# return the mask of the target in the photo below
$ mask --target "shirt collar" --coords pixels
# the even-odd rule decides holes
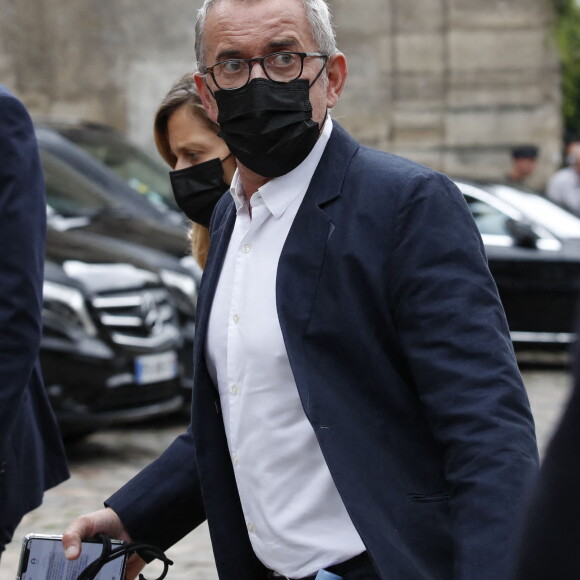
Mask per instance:
[[[305,194],[313,175],[325,149],[332,131],[332,121],[328,113],[320,136],[312,150],[303,162],[287,174],[272,179],[258,189],[255,195],[260,198],[274,217],[279,218],[296,198]],[[240,179],[238,169],[233,176],[230,192],[236,207],[237,212],[248,202]]]

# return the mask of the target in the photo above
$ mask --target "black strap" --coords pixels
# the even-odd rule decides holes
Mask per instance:
[[[158,559],[163,562],[164,568],[163,573],[155,580],[162,580],[166,577],[169,570],[169,566],[173,564],[160,549],[154,546],[138,542],[126,543],[112,549],[111,539],[105,534],[99,533],[95,537],[101,541],[103,545],[103,549],[101,555],[84,569],[76,580],[95,580],[98,573],[104,565],[124,555],[136,553],[145,559]],[[141,574],[139,574],[139,580],[148,580]]]

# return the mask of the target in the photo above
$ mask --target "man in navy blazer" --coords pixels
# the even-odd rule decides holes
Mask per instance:
[[[403,159],[362,146],[326,115],[341,94],[347,72],[345,57],[337,51],[324,0],[207,0],[200,11],[196,32],[199,73],[195,77],[204,106],[238,160],[231,193],[220,200],[212,218],[210,251],[199,294],[191,426],[163,455],[105,502],[108,507],[75,520],[64,534],[68,557],[77,558],[80,539],[98,531],[169,547],[207,518],[219,575],[221,580],[312,579],[323,569],[349,580],[498,580],[507,578],[514,525],[527,484],[537,470],[537,448],[528,400],[518,372],[506,321],[476,227],[460,192],[445,176]],[[310,464],[311,472],[295,467]]]
[[[0,85],[0,379],[0,553],[11,539],[15,529],[24,514],[40,505],[45,490],[68,478],[68,470],[57,424],[43,385],[38,359],[40,345],[43,272],[46,219],[43,176],[35,137],[31,120],[23,105]]]

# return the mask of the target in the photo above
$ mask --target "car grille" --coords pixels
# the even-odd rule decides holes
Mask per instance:
[[[118,345],[142,348],[157,348],[167,343],[175,341],[179,337],[175,312],[167,290],[162,288],[153,288],[138,291],[101,294],[92,299],[92,304],[96,311],[101,324],[108,329],[112,341]]]

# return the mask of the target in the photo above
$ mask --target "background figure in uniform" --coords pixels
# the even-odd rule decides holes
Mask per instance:
[[[44,491],[68,478],[68,470],[57,424],[44,388],[38,359],[42,324],[41,315],[46,214],[43,177],[37,145],[31,120],[24,105],[0,85],[0,387],[0,553],[5,549],[23,515],[41,504]]]
[[[512,561],[509,549],[522,496],[536,471],[538,458],[532,417],[515,358],[503,309],[487,264],[482,241],[463,196],[447,177],[407,160],[362,146],[329,116],[343,90],[347,75],[346,57],[337,50],[325,0],[205,0],[196,25],[197,89],[210,119],[220,125],[220,134],[238,162],[229,193],[221,197],[210,221],[211,245],[199,292],[195,342],[191,425],[161,456],[106,501],[107,508],[74,520],[63,540],[69,558],[78,558],[80,539],[98,531],[168,547],[207,518],[220,580],[312,579],[322,568],[349,580],[505,580]]]
[[[536,168],[539,151],[538,147],[531,145],[513,147],[511,152],[512,158],[512,165],[505,178],[508,183],[519,184],[524,184],[528,178],[532,175]]]
[[[580,216],[580,142],[570,143],[567,149],[567,167],[559,170],[549,180],[546,193],[549,198],[576,214]]]
[[[192,222],[191,239],[192,254],[203,270],[205,265],[209,248],[209,222],[215,206],[221,197],[229,188],[236,166],[235,160],[224,141],[218,136],[219,126],[209,119],[198,95],[192,72],[188,73],[174,84],[162,101],[155,115],[154,128],[155,143],[160,154],[172,169],[171,179],[177,203]]]

